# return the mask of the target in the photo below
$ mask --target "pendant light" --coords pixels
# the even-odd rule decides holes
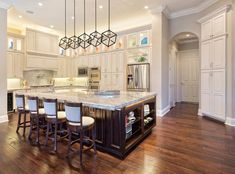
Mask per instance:
[[[91,43],[91,38],[88,34],[87,35],[85,31],[86,29],[86,19],[85,14],[86,16],[86,11],[85,0],[84,1],[84,33],[82,34],[78,37],[80,41],[80,46],[84,49],[85,49],[91,45],[90,41]]]
[[[115,44],[117,39],[117,34],[110,30],[110,0],[108,0],[108,30],[102,33],[102,42],[105,46],[109,47]]]
[[[70,37],[69,40],[69,44],[68,42],[69,47],[73,49],[77,49],[80,45],[80,40],[76,35],[76,15],[75,11],[76,9],[76,5],[75,0],[74,1],[74,36]]]
[[[69,48],[69,43],[68,45],[69,39],[67,36],[67,34],[66,27],[67,29],[66,22],[66,16],[67,18],[66,13],[66,7],[67,9],[66,4],[67,4],[66,0],[65,1],[65,36],[64,37],[60,39],[59,46],[60,47],[65,50]]]
[[[102,36],[97,30],[97,0],[95,0],[95,31],[90,34],[91,39],[90,40],[90,44],[94,46],[95,47],[99,46],[102,42]]]

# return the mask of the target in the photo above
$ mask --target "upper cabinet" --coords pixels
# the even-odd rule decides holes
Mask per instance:
[[[38,31],[27,29],[26,32],[26,51],[29,53],[41,54],[45,54],[50,55],[57,56],[59,52],[58,39],[59,39],[58,36],[45,33]]]
[[[25,37],[12,34],[9,34],[8,36],[8,40],[7,45],[8,51],[23,52],[24,52],[24,38]]]
[[[201,35],[202,41],[203,41],[217,37],[226,34],[226,13],[222,13],[214,17],[213,18],[206,21],[201,24],[201,31],[202,29]]]

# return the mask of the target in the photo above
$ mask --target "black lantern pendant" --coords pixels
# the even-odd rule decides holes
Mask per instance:
[[[102,33],[102,43],[108,47],[109,47],[115,44],[117,39],[117,34],[110,30],[110,0],[108,0],[108,30]]]
[[[75,7],[76,8],[75,0],[74,1],[74,36],[70,37],[68,43],[69,47],[73,49],[77,49],[80,45],[81,40],[76,36],[76,23],[75,25],[76,21]]]
[[[94,46],[95,47],[99,46],[102,42],[102,36],[97,30],[97,0],[95,0],[95,31],[90,34],[91,40],[90,39],[90,44]]]
[[[88,34],[87,35],[85,31],[86,29],[86,17],[85,19],[86,11],[85,0],[84,1],[84,33],[82,34],[78,37],[80,41],[80,46],[84,49],[85,49],[91,45],[91,44],[90,41],[91,43],[91,38]]]
[[[68,45],[69,41],[69,39],[66,35],[67,35],[66,31],[67,33],[66,28],[67,28],[66,23],[66,7],[67,9],[66,4],[67,4],[66,0],[65,0],[65,36],[64,37],[60,39],[59,46],[60,47],[65,50],[69,48],[69,43]]]

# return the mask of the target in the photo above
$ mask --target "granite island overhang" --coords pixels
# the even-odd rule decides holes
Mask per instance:
[[[43,90],[39,91],[33,90],[24,90],[16,91],[17,94],[22,94],[26,96],[36,96],[43,101],[43,98],[52,99],[57,99],[59,103],[59,109],[62,110],[64,109],[63,104],[65,101],[70,102],[81,102],[83,105],[83,115],[90,115],[95,118],[96,124],[96,142],[98,150],[108,153],[118,158],[123,159],[140,143],[150,134],[152,130],[156,125],[156,93],[148,92],[122,92],[118,95],[96,95],[94,92],[77,89],[65,89],[63,90]]]

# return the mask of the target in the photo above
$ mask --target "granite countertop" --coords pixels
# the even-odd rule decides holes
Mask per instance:
[[[29,90],[23,90],[17,91],[15,92],[19,94],[23,94],[26,96],[38,96],[39,98],[43,98],[58,99],[59,101],[78,102],[82,102],[84,106],[85,106],[102,109],[111,110],[117,110],[129,105],[136,103],[140,101],[148,99],[154,96],[156,96],[156,93],[150,92],[138,92],[122,91],[121,90],[120,95],[106,96],[95,95],[95,93],[94,92],[81,89],[77,88],[78,89],[72,89],[50,90],[39,91]]]

